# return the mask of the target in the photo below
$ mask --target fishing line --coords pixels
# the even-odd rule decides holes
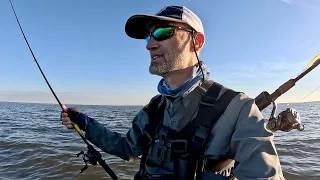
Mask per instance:
[[[311,60],[301,74],[300,73],[297,77],[289,79],[288,81],[284,83],[277,89],[271,94],[270,94],[266,91],[264,91],[258,95],[255,99],[255,101],[260,111],[264,109],[272,103],[283,94],[285,93],[293,87],[296,83],[320,64],[320,54],[318,54]],[[318,86],[317,90],[319,88]],[[310,95],[312,93],[311,91]]]
[[[320,88],[320,86],[318,86],[318,87],[307,95],[298,102],[300,102],[306,98],[314,92]]]
[[[17,16],[15,10],[11,1],[12,0],[9,0],[9,1],[11,5],[11,7],[13,11],[17,22],[22,33],[26,43],[27,44],[30,51],[40,71],[47,84],[49,87],[55,98],[59,104],[62,109],[62,105],[60,101],[56,95],[47,79],[42,70],[30,46],[27,39],[21,26]]]
[[[88,142],[82,133],[81,129],[79,127],[76,123],[73,123],[73,125],[76,131],[80,136],[87,146],[88,148],[87,154],[82,151],[78,154],[76,155],[79,156],[80,154],[84,154],[83,159],[86,165],[80,172],[83,172],[87,167],[87,162],[89,162],[91,164],[96,165],[97,162],[104,168],[106,172],[110,175],[112,179],[117,179],[117,177],[116,175],[105,162],[102,158],[99,152],[94,149],[92,145],[88,143]],[[42,70],[30,46],[22,28],[12,3],[11,0],[9,0],[12,9],[19,27],[27,45],[42,75],[50,89],[52,93],[62,109],[63,109],[62,104],[56,95],[47,79]]]
[[[21,31],[21,33],[22,33],[26,43],[27,44],[30,51],[42,75],[50,89],[55,98],[59,104],[62,110],[62,104],[55,93],[47,79],[42,70],[32,50],[25,35],[23,30],[21,26],[18,18],[16,14],[15,10],[11,1],[12,0],[9,0],[9,1],[11,5],[11,7],[13,11],[17,22]],[[79,128],[75,123],[74,125],[76,130],[81,137],[88,146],[88,143],[85,138],[82,134],[80,129]]]

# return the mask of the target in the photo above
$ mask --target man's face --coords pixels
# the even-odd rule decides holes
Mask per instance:
[[[169,73],[178,70],[185,69],[191,65],[191,35],[189,31],[181,30],[177,29],[172,37],[168,39],[162,41],[158,41],[153,38],[152,37],[146,46],[146,48],[150,51],[151,61],[149,69],[149,73],[157,75],[164,76]],[[188,28],[186,25],[179,23],[168,23],[167,26],[178,26]],[[152,33],[161,24],[155,24],[150,27]],[[162,25],[159,27],[163,27],[163,23]]]

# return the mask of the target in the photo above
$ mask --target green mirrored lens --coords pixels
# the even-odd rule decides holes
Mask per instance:
[[[166,28],[159,28],[154,31],[153,35],[155,39],[155,40],[159,41],[167,39],[172,36],[173,29],[171,28],[173,27],[170,27]]]

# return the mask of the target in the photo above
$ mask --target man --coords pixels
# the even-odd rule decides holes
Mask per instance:
[[[104,151],[128,161],[131,157],[142,155],[140,169],[134,179],[238,179],[242,180],[265,179],[284,179],[278,157],[273,140],[273,133],[266,129],[266,123],[263,119],[262,115],[252,98],[247,97],[244,93],[239,93],[210,80],[208,70],[198,58],[205,42],[205,36],[201,20],[190,10],[184,7],[176,6],[167,6],[158,12],[155,16],[147,15],[136,15],[129,18],[125,28],[127,35],[133,38],[147,40],[146,47],[149,51],[151,56],[150,73],[163,77],[157,86],[160,94],[151,99],[150,103],[140,110],[133,120],[132,126],[125,137],[106,128],[97,121],[76,110],[64,108],[62,115],[62,123],[71,129],[74,121],[86,134],[86,138]]]

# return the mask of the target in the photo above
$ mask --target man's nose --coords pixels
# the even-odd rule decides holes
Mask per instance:
[[[157,41],[152,37],[151,37],[149,42],[147,43],[146,48],[149,50],[155,49],[159,47],[159,45]]]

